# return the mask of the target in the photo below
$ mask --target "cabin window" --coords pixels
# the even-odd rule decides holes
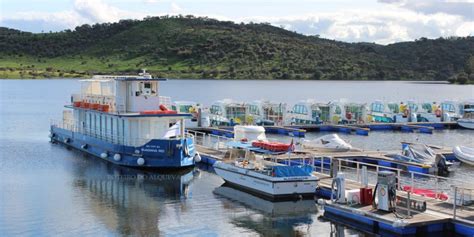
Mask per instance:
[[[308,112],[307,108],[305,107],[307,106],[301,105],[295,105],[293,109],[293,112],[299,114],[307,114]]]
[[[214,106],[211,106],[210,111],[212,114],[215,114],[220,115],[221,114],[220,109],[220,107],[216,105],[212,105]]]
[[[410,110],[414,112],[416,112],[418,110],[418,106],[416,104],[410,103],[409,106]]]
[[[384,110],[384,105],[379,103],[373,103],[372,106],[372,111],[377,112],[383,112]],[[395,110],[394,109],[394,107],[398,107],[396,105],[394,106],[393,104],[389,104],[388,106],[391,111]]]
[[[145,82],[141,81],[143,82],[138,82],[138,85],[135,92],[135,96],[155,96],[157,95],[156,90],[157,92],[157,83],[155,82]]]
[[[340,106],[336,106],[335,110],[335,114],[341,114],[342,113],[341,108]]]
[[[400,108],[399,105],[395,104],[396,103],[392,103],[388,105],[389,110],[393,113],[398,113],[400,112]],[[383,106],[382,109],[380,112],[383,112]]]
[[[260,115],[259,111],[258,106],[254,105],[249,105],[249,113],[255,115]]]
[[[179,111],[185,113],[189,113],[191,112],[190,108],[191,110],[192,105],[182,105],[180,106],[179,107]]]
[[[431,104],[428,103],[424,103],[422,106],[423,111],[424,110],[428,113],[432,113],[432,108]]]

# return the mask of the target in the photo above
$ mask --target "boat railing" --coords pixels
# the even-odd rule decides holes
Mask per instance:
[[[171,97],[165,96],[159,96],[159,103],[167,107],[167,108],[171,108],[172,103],[171,102]]]
[[[75,124],[70,121],[61,121],[51,120],[51,126],[52,126],[79,133],[102,140],[115,144],[120,145],[136,147],[143,146],[153,138],[129,138],[125,136],[121,135],[114,134],[112,130],[108,129],[101,129],[103,130],[95,129],[91,129]],[[185,137],[194,139],[194,135],[190,134],[186,134]],[[174,139],[180,139],[179,136]]]

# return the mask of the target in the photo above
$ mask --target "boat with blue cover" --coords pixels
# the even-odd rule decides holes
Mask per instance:
[[[198,156],[195,150],[193,136],[185,133],[184,119],[191,118],[191,114],[178,113],[169,109],[171,102],[170,98],[158,95],[159,82],[167,80],[155,78],[144,71],[137,76],[95,76],[91,79],[81,80],[81,93],[72,95],[70,104],[66,105],[62,121],[52,123],[50,130],[51,142],[61,143],[98,157],[118,165],[142,168],[179,168],[193,166]]]
[[[318,181],[317,177],[311,175],[312,167],[308,166],[288,166],[263,160],[258,161],[254,161],[244,158],[237,158],[231,162],[217,161],[213,166],[216,173],[228,184],[271,200],[280,200],[291,199],[310,198],[314,197]]]
[[[230,185],[270,200],[295,199],[310,197],[314,197],[318,181],[318,178],[312,175],[313,168],[307,165],[299,166],[288,166],[277,163],[272,157],[279,154],[284,154],[291,151],[294,147],[289,145],[287,151],[272,151],[252,146],[256,142],[262,142],[266,140],[264,127],[252,126],[238,126],[234,131],[235,135],[233,141],[227,143],[228,151],[227,159],[221,161],[217,161],[213,166],[215,171],[224,181]]]

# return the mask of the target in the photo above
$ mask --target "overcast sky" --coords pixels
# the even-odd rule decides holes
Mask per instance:
[[[267,22],[290,30],[309,35],[320,35],[321,37],[351,42],[373,42],[384,44],[402,41],[413,40],[421,37],[434,38],[450,36],[461,36],[474,35],[474,0],[314,0],[244,0],[238,1],[232,0],[72,0],[0,0],[0,26],[35,32],[59,31],[66,29],[73,29],[76,25],[118,21],[122,19],[141,19],[147,16],[153,16],[181,14],[186,15],[207,16],[222,20],[231,20],[237,22]]]

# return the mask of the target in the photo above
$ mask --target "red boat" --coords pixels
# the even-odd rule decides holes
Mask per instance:
[[[449,197],[446,193],[440,192],[442,193],[436,193],[435,191],[427,189],[413,188],[412,187],[407,185],[408,186],[403,186],[403,190],[408,192],[409,191],[410,191],[415,194],[430,198],[437,199],[444,201],[446,201],[450,198]]]

